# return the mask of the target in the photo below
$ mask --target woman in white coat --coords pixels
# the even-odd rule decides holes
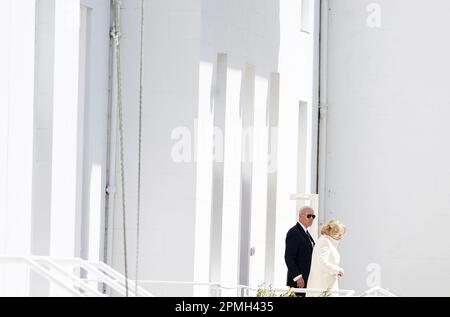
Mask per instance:
[[[334,290],[338,290],[338,278],[343,277],[344,273],[343,268],[339,266],[340,262],[340,256],[337,247],[345,232],[345,226],[338,221],[334,220],[331,220],[321,228],[321,236],[318,240],[314,248],[312,256],[311,268],[307,288],[310,289],[317,289],[333,291]],[[321,296],[322,292],[309,292],[305,295],[308,297],[314,297]],[[331,293],[331,295],[335,295],[335,293]]]

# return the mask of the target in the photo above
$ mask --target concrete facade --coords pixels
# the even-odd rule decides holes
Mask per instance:
[[[448,150],[447,143],[450,96],[447,87],[450,71],[450,45],[444,38],[450,22],[445,16],[450,8],[448,1],[388,1],[330,0],[328,68],[329,97],[326,184],[325,210],[327,218],[338,218],[348,225],[348,233],[341,245],[344,266],[349,274],[342,280],[342,286],[361,291],[378,284],[404,296],[447,296],[446,282],[450,280],[448,271],[450,251],[446,234],[446,225],[450,217]]]

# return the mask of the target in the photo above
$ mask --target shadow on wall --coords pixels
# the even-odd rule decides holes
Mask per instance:
[[[268,190],[263,181],[258,182],[252,173],[253,165],[241,162],[251,162],[253,158],[252,146],[267,137],[256,130],[266,126],[273,77],[278,70],[280,47],[280,5],[278,0],[251,1],[203,0],[202,5],[198,116],[200,125],[198,145],[196,220],[195,280],[206,280],[231,284],[249,284],[250,231],[256,223],[252,223],[251,212],[258,207],[261,214],[265,212],[265,206],[252,206],[252,197],[258,196],[262,203]],[[264,246],[258,245],[258,263],[264,262]],[[265,217],[260,217],[260,228],[265,228]],[[266,233],[261,231],[257,237],[263,241]],[[247,133],[253,126],[255,129],[249,138]],[[239,268],[238,274],[233,268]],[[212,191],[212,195],[204,195]]]
[[[201,61],[215,65],[217,61],[217,54],[222,53],[227,55],[229,68],[244,70],[245,64],[250,64],[255,66],[256,75],[269,79],[270,73],[278,70],[280,42],[280,11],[279,0],[254,1],[248,0],[202,0],[201,51]]]
[[[147,279],[188,281],[205,279],[195,275],[195,271],[203,271],[209,274],[209,253],[211,201],[211,163],[198,162],[201,158],[196,158],[195,121],[204,114],[211,118],[210,100],[214,100],[216,84],[213,80],[220,54],[226,54],[225,70],[245,71],[247,65],[254,65],[255,76],[270,81],[271,73],[278,71],[280,40],[279,0],[210,0],[176,1],[159,0],[147,2],[145,17],[144,66],[144,100],[142,152],[142,185],[140,250],[139,257],[139,279]],[[127,209],[136,211],[138,146],[139,36],[139,0],[128,0],[123,2],[122,14],[123,96],[125,128],[125,158]],[[123,272],[123,249],[121,209],[122,195],[119,191],[116,201],[113,230],[113,267]],[[136,254],[136,213],[130,213],[127,217],[128,239],[129,276],[134,279]],[[239,79],[235,94],[237,107],[232,109],[234,118],[238,118],[242,84]],[[199,66],[203,63],[211,66],[210,80],[203,83]],[[208,92],[207,112],[199,108],[199,95],[206,88]],[[191,133],[188,139],[174,132],[179,126]],[[166,291],[175,296],[182,291],[178,285],[172,292]],[[196,258],[194,253],[206,251],[206,257]],[[179,151],[174,151],[174,145],[181,143],[184,147]],[[205,228],[200,235],[195,231],[199,228]],[[173,153],[180,161],[174,161]],[[198,250],[197,245],[205,246]],[[232,205],[234,211],[238,206]]]

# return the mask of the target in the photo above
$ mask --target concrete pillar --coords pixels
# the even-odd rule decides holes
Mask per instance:
[[[51,231],[50,256],[73,257],[80,255],[79,228],[80,217],[78,196],[79,174],[78,166],[79,160],[78,146],[79,136],[79,44],[80,0],[67,0],[65,1],[55,1],[55,42],[54,65],[54,80],[53,101],[54,105],[53,120],[52,178],[51,219]]]
[[[239,238],[240,228],[240,182],[241,142],[240,138],[242,130],[242,124],[239,112],[242,80],[242,70],[234,68],[228,68],[227,73],[226,106],[226,131],[225,138],[224,195],[223,199],[224,201],[221,238],[222,239],[221,262],[221,283],[227,285],[235,285],[239,284],[239,248],[240,242]]]
[[[0,92],[0,127],[0,218],[2,224],[0,228],[0,254],[11,255],[29,255],[31,250],[32,194],[34,115],[34,68],[35,46],[35,0],[7,0],[2,2],[2,9],[0,13],[1,28],[4,34],[1,57]],[[11,296],[27,296],[27,267],[18,265],[2,266],[2,276],[0,276],[0,294]]]

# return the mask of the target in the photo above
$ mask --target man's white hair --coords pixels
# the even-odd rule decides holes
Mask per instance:
[[[301,214],[305,213],[306,210],[311,210],[315,211],[313,210],[315,209],[310,206],[303,206],[299,211],[297,216],[299,217]]]

